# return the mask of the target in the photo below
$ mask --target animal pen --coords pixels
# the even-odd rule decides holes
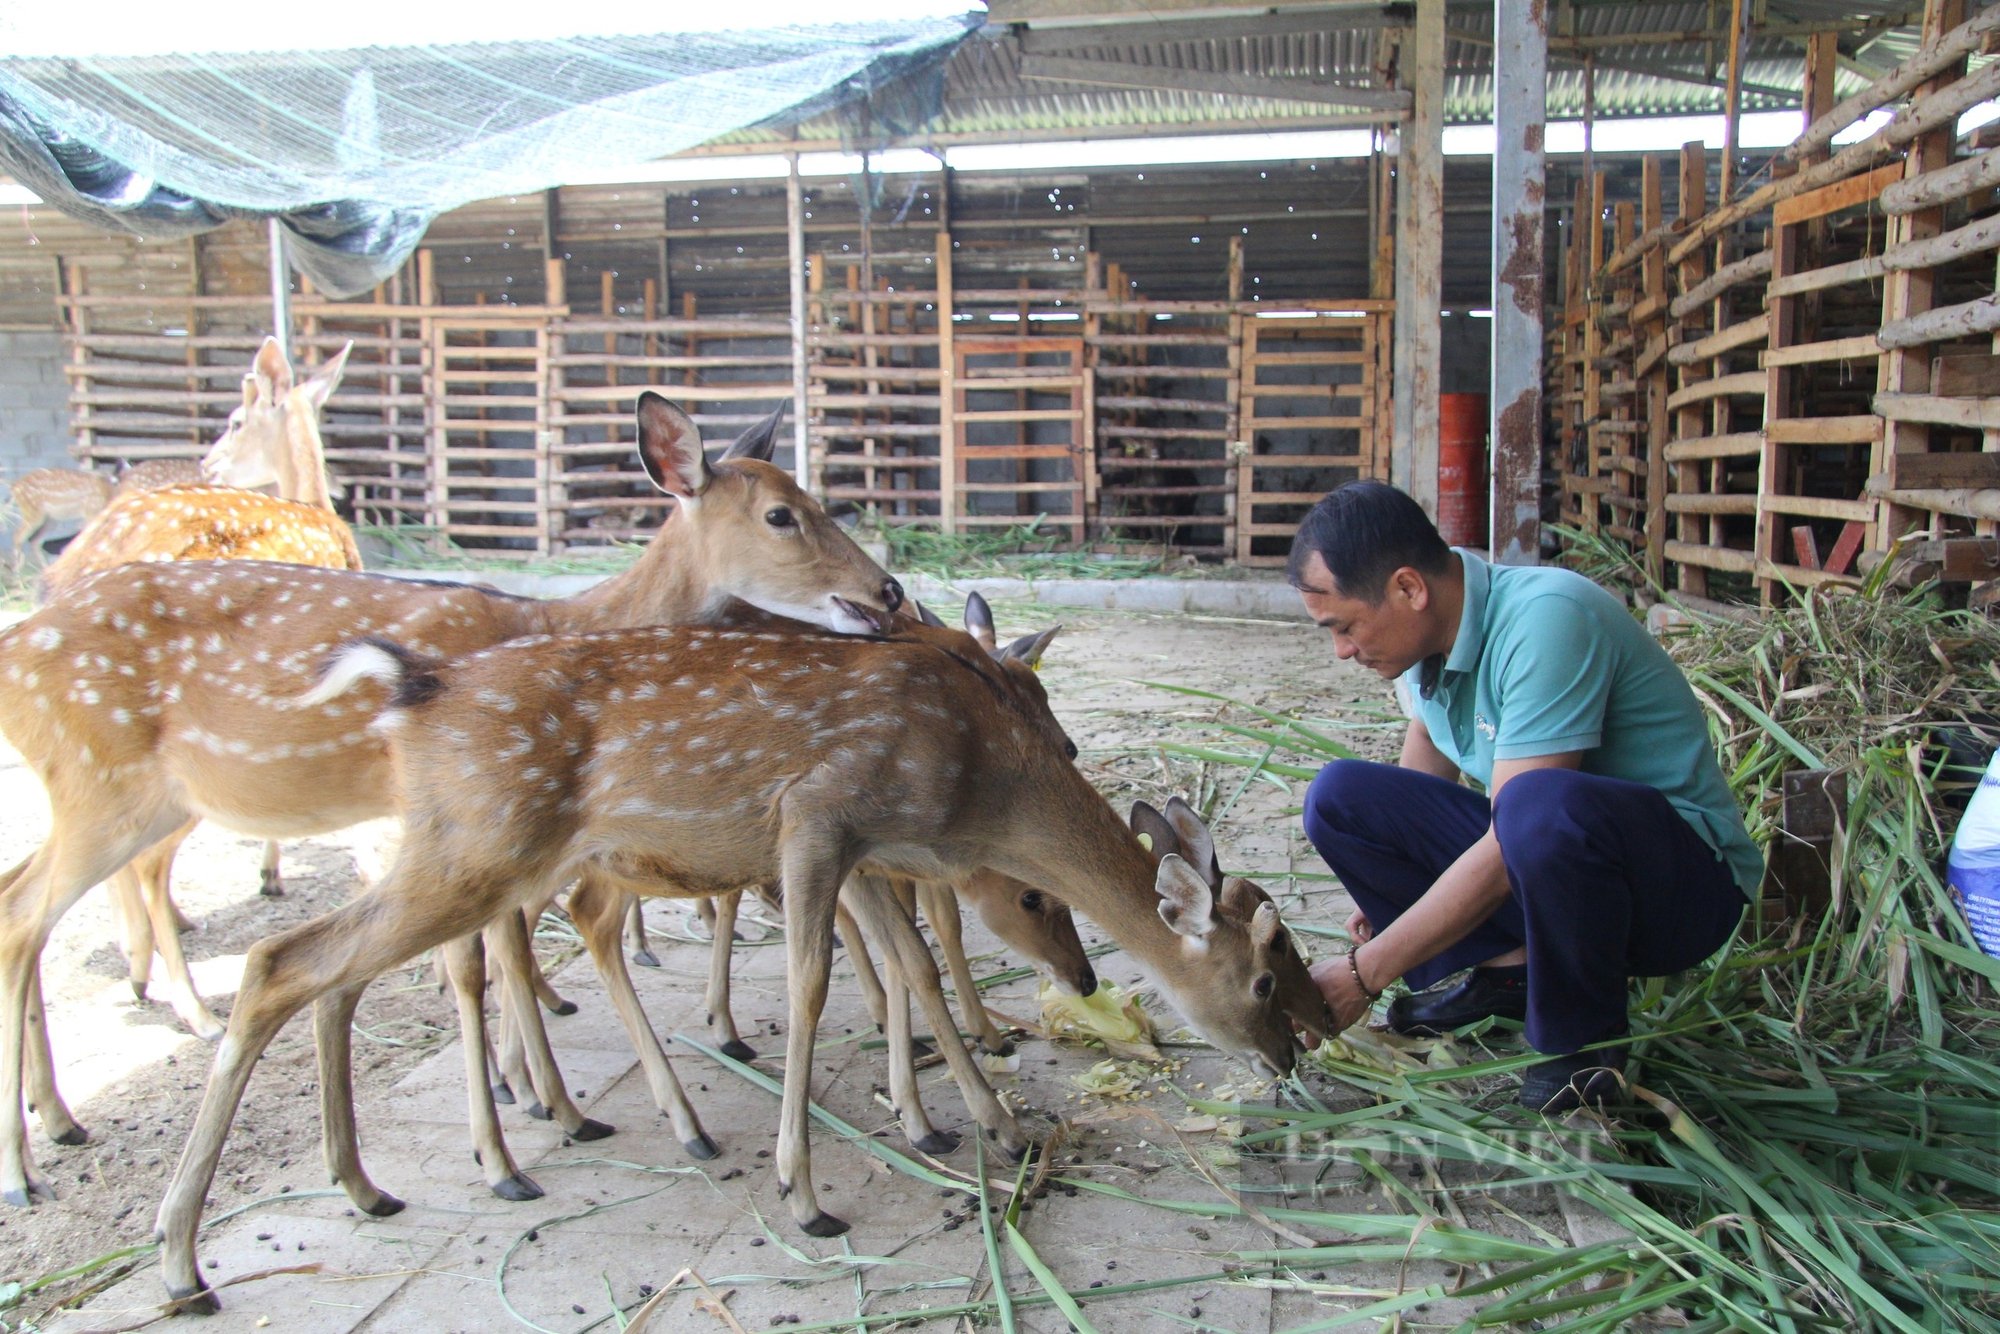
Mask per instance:
[[[1767,179],[1740,180],[1726,154],[1713,192],[1715,156],[1698,143],[1643,160],[1636,199],[1611,197],[1604,171],[1578,183],[1561,265],[1561,314],[1548,332],[1552,462],[1566,522],[1630,545],[1655,581],[1699,599],[1724,590],[1768,604],[1795,590],[1831,583],[1857,586],[1893,552],[1903,560],[1898,577],[1971,585],[1976,604],[1995,598],[1995,522],[2000,519],[2000,365],[1993,269],[2000,231],[1988,213],[2000,171],[2000,142],[1982,130],[1961,156],[1955,127],[1960,115],[2000,93],[2000,64],[1967,65],[1967,56],[1993,48],[2000,9],[1958,22],[1958,6],[1930,6],[1924,47],[1860,91],[1834,102],[1835,38],[1812,38],[1805,63],[1806,131],[1770,163]],[[1866,121],[1873,127],[1839,148],[1834,139]]]
[[[581,188],[473,206],[442,218],[406,270],[361,300],[294,297],[295,344],[307,365],[354,342],[343,388],[326,412],[327,463],[360,522],[405,527],[489,557],[529,560],[646,536],[666,504],[631,463],[630,415],[639,391],[652,386],[682,402],[714,433],[740,428],[805,389],[811,489],[831,500],[867,505],[887,524],[929,524],[946,532],[1030,525],[1073,546],[1134,541],[1253,565],[1277,562],[1302,510],[1339,479],[1386,474],[1391,300],[1362,296],[1285,299],[1280,310],[1245,292],[1244,231],[1221,240],[1213,299],[1149,299],[1119,265],[1094,251],[935,226],[895,229],[854,219],[855,242],[809,255],[804,346],[794,347],[777,270],[739,271],[720,293],[679,250],[782,257],[783,226],[740,204],[736,221],[701,221],[701,199],[633,187]],[[269,311],[263,232],[241,225],[177,250],[170,270],[142,246],[99,266],[87,252],[64,258],[61,295],[79,462],[198,457],[239,397],[232,387]],[[683,226],[662,223],[675,208],[690,210]],[[470,279],[452,260],[489,266]]]

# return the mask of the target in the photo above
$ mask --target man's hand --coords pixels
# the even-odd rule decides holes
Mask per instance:
[[[1312,965],[1310,975],[1332,1009],[1335,1026],[1326,1036],[1333,1037],[1365,1018],[1374,1002],[1358,986],[1346,955],[1341,953]]]
[[[1352,943],[1352,947],[1358,947],[1372,939],[1374,934],[1372,925],[1362,910],[1358,909],[1347,920],[1346,929]]]

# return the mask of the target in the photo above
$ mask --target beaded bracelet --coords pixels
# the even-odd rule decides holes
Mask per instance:
[[[1380,990],[1372,990],[1367,987],[1359,970],[1357,959],[1358,949],[1348,951],[1346,958],[1351,974],[1358,988],[1371,1002],[1378,999],[1382,993]]]

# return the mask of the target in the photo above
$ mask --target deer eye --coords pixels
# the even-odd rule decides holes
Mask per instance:
[[[1038,891],[1028,891],[1023,894],[1020,901],[1023,909],[1031,913],[1039,913],[1043,906],[1043,895]]]
[[[772,509],[765,514],[765,521],[773,528],[784,529],[796,526],[795,516],[789,507],[780,506]]]
[[[1064,751],[1067,759],[1071,761],[1076,761],[1078,754],[1078,749],[1073,741],[1065,737],[1064,742]]]
[[[1253,994],[1260,1000],[1269,1000],[1272,994],[1275,984],[1275,979],[1272,973],[1267,972],[1258,976],[1253,983]]]

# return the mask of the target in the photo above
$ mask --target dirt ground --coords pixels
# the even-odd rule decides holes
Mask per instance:
[[[1116,805],[1182,791],[1223,813],[1216,832],[1226,868],[1260,878],[1296,921],[1330,926],[1344,918],[1344,898],[1322,881],[1290,877],[1324,870],[1296,829],[1297,785],[1244,781],[1244,770],[1161,752],[1161,742],[1242,747],[1212,725],[1224,706],[1141,684],[1162,681],[1216,692],[1250,704],[1331,722],[1338,736],[1365,754],[1386,758],[1396,747],[1388,688],[1371,674],[1334,662],[1324,637],[1307,623],[1068,611],[1001,603],[995,608],[1004,634],[1026,633],[1058,617],[1066,623],[1043,669],[1051,700],[1081,751],[1080,762]],[[73,1149],[52,1145],[30,1119],[32,1151],[61,1198],[28,1211],[0,1209],[0,1281],[29,1281],[145,1242],[206,1078],[210,1049],[187,1033],[164,1003],[134,1003],[106,894],[93,891],[63,918],[44,957],[44,977],[60,1082],[91,1141]],[[196,928],[184,938],[205,996],[225,1019],[244,950],[262,935],[325,911],[355,892],[357,875],[389,831],[376,825],[285,847],[285,898],[257,894],[258,842],[206,825],[185,846],[176,869],[176,897]],[[210,1216],[254,1198],[323,1188],[309,1026],[294,1020],[262,1060],[223,1156]],[[364,1109],[435,1052],[455,1029],[451,1005],[434,990],[427,961],[417,961],[376,982],[357,1016],[357,1097]],[[9,864],[32,851],[47,827],[40,784],[0,746],[0,861]],[[0,1326],[47,1309],[51,1297],[89,1290],[116,1268],[39,1291],[0,1317]],[[551,965],[575,951],[557,927],[543,941]],[[684,918],[678,905],[653,904],[651,921],[678,929]],[[1136,973],[1113,956],[1100,966],[1121,985]],[[340,1214],[344,1200],[314,1201],[328,1215]]]

